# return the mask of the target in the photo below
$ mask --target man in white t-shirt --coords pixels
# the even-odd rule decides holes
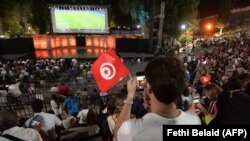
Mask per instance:
[[[78,113],[77,118],[79,118],[79,124],[86,124],[86,121],[87,115],[89,111],[89,108],[88,110],[87,108],[82,110]]]
[[[8,88],[8,93],[11,93],[13,97],[19,97],[21,94],[21,92],[19,88],[20,84],[20,82],[16,82],[15,84],[11,84]]]
[[[118,141],[163,141],[163,125],[200,125],[201,123],[200,119],[195,113],[187,112],[177,109],[176,102],[183,92],[185,80],[185,71],[183,63],[174,57],[158,57],[147,64],[145,71],[146,82],[144,86],[144,95],[145,99],[149,102],[150,106],[151,113],[147,113],[142,119],[129,119],[131,112],[132,103],[135,96],[136,86],[136,78],[133,78],[128,81],[127,84],[128,95],[126,100],[124,100],[124,105],[120,114],[116,122],[114,134]]]
[[[4,110],[6,111],[0,111],[0,132],[2,132],[2,138],[0,135],[0,141],[3,141],[8,140],[8,138],[3,136],[9,136],[20,139],[20,140],[29,141],[43,141],[43,140],[40,135],[35,129],[19,127],[17,125],[17,115],[14,111],[8,110]],[[10,140],[12,140],[13,139],[9,139]]]
[[[62,122],[56,115],[42,112],[43,106],[43,101],[40,99],[34,99],[32,102],[32,108],[34,112],[34,117],[31,118],[26,121],[25,126],[27,127],[31,127],[35,117],[35,119],[39,119],[38,123],[39,121],[42,125],[42,128],[47,135],[51,137],[52,135],[48,135],[51,133],[55,133],[55,131],[54,131],[57,126],[62,126]],[[53,138],[52,136],[53,139],[57,138],[57,135],[53,134]],[[37,117],[39,118],[36,118]]]

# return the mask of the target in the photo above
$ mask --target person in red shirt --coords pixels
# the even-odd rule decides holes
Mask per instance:
[[[62,82],[60,86],[59,87],[59,93],[65,96],[68,96],[70,90],[68,86],[64,83]]]

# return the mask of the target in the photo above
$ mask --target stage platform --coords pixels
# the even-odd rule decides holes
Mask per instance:
[[[62,47],[64,48],[46,49],[36,49],[34,53],[20,54],[8,54],[0,55],[0,57],[5,59],[8,60],[14,60],[20,58],[35,57],[36,59],[49,58],[57,59],[58,58],[73,58],[92,59],[90,60],[98,58],[101,54],[105,53],[105,52],[110,49],[105,48],[91,47]],[[144,52],[136,53],[124,53],[126,52],[119,53],[118,51],[118,55],[125,59],[136,58],[149,59],[155,56],[153,55],[155,54],[142,53]]]

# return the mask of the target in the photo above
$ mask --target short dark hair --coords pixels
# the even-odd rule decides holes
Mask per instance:
[[[165,104],[169,104],[176,101],[181,95],[184,89],[185,85],[185,69],[183,64],[178,58],[171,56],[158,56],[158,57],[150,61],[147,65],[145,69],[145,76],[147,81],[150,85],[153,92],[158,101],[159,101]]]
[[[9,110],[2,110],[4,111],[0,111],[0,130],[1,132],[5,130],[9,129],[15,126],[17,126],[17,118],[18,120],[17,113],[15,111]]]
[[[230,77],[228,80],[227,84],[226,84],[228,91],[236,90],[241,89],[241,80],[237,77]]]
[[[246,94],[250,95],[250,79],[246,81],[245,81],[243,85],[243,89]]]
[[[88,125],[92,125],[96,124],[96,116],[95,112],[91,109],[89,109],[89,110],[86,117],[86,122]]]
[[[34,99],[32,102],[32,108],[35,113],[37,113],[42,112],[43,106],[43,101],[40,99]]]
[[[55,101],[56,103],[58,100],[58,98],[54,93],[51,97],[51,99]]]

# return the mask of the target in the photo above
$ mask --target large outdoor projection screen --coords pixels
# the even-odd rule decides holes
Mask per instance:
[[[51,15],[53,31],[55,33],[109,33],[108,24],[108,15],[107,10],[106,8],[102,8],[86,6],[55,6],[50,8],[51,10]]]

